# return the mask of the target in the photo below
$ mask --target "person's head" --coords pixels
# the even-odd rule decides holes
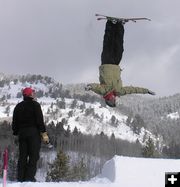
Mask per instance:
[[[105,99],[105,103],[110,107],[116,107],[116,96],[114,92],[115,91],[110,91],[112,92],[108,92],[103,98]]]
[[[27,97],[31,98],[35,98],[35,90],[30,87],[27,87],[22,90],[22,94],[24,98],[29,98]]]

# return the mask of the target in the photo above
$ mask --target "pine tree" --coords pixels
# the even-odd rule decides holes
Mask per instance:
[[[10,110],[10,106],[9,105],[5,108],[5,112],[4,113],[8,115],[6,116],[9,116]]]
[[[142,126],[143,127],[145,127],[145,124],[143,120],[140,115],[136,114],[133,121],[132,122],[132,129],[134,133],[139,134],[140,134]]]
[[[64,134],[66,138],[67,137],[70,137],[71,133],[71,132],[69,124]]]
[[[74,99],[71,104],[70,108],[75,109],[77,106],[77,101],[78,100]]]
[[[72,133],[73,133],[74,136],[78,136],[79,134],[79,132],[76,126],[75,127]]]
[[[73,116],[73,110],[71,110],[68,112],[68,116],[69,118]]]
[[[80,108],[83,112],[86,107],[85,103],[83,102],[84,103],[80,105]]]
[[[69,160],[69,156],[68,156],[60,150],[57,154],[57,156],[53,163],[48,165],[50,166],[48,173],[47,174],[46,181],[51,181],[55,182],[64,181],[69,181],[69,175],[70,171]]]
[[[117,127],[117,120],[115,116],[113,114],[110,120],[111,125],[115,127]]]
[[[148,141],[146,143],[145,147],[143,147],[142,151],[142,155],[145,157],[150,158],[155,157],[155,148],[153,140],[149,137]]]
[[[83,158],[76,164],[71,168],[70,165],[70,159],[63,151],[59,151],[56,158],[52,164],[49,164],[49,170],[47,173],[46,181],[48,182],[52,182],[69,181],[82,181],[87,180],[88,175],[88,171],[87,167],[84,162]]]
[[[71,171],[71,181],[83,181],[87,180],[87,173],[88,169],[87,171],[87,166],[85,165],[84,160],[82,157],[80,161],[78,162],[80,163],[75,164]]]

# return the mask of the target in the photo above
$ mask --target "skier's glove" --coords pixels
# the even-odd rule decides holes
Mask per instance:
[[[47,144],[49,144],[49,138],[47,132],[43,132],[42,134],[41,132],[42,141]]]
[[[92,88],[93,87],[89,84],[85,86],[85,91],[90,91]]]
[[[154,92],[150,90],[149,89],[148,94],[152,95],[156,95],[155,92]]]

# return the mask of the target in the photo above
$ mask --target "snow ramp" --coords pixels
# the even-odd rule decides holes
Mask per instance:
[[[115,183],[119,185],[119,187],[165,187],[165,173],[168,172],[180,172],[180,160],[176,159],[158,159],[142,158],[124,157],[118,156],[114,156],[112,159],[106,162],[102,170],[100,177],[109,179],[112,183]]]
[[[64,187],[165,187],[165,172],[180,172],[180,160],[170,159],[158,159],[138,158],[128,157],[114,156],[111,160],[107,161],[104,166],[100,175],[94,178],[89,181],[81,182],[82,181],[76,182],[34,182],[36,183],[30,182],[19,183],[15,182],[8,182],[7,187]],[[0,181],[0,187],[3,187],[1,179]],[[176,186],[178,185],[174,185],[174,187]]]

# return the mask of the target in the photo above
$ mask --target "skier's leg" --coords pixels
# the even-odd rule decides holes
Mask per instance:
[[[108,20],[106,24],[105,32],[104,37],[103,46],[103,50],[101,56],[101,64],[112,64],[119,65],[120,62],[122,58],[123,50],[124,52],[123,46],[124,28],[123,24],[120,22],[113,23],[113,22]]]
[[[19,152],[18,167],[18,174],[17,179],[20,183],[21,182],[25,181],[25,177],[27,162],[28,153],[27,148],[27,144],[25,139],[20,138],[19,141]]]
[[[124,26],[121,22],[117,22],[116,25],[115,30],[114,45],[114,56],[113,54],[115,64],[118,65],[119,65],[120,61],[121,61],[124,49],[123,45],[124,41]]]
[[[40,146],[40,140],[41,142],[39,134],[36,135],[28,137],[28,150],[29,160],[27,166],[26,174],[25,179],[27,181],[34,181],[34,182],[36,181],[35,176],[37,168],[37,162],[39,158]]]

